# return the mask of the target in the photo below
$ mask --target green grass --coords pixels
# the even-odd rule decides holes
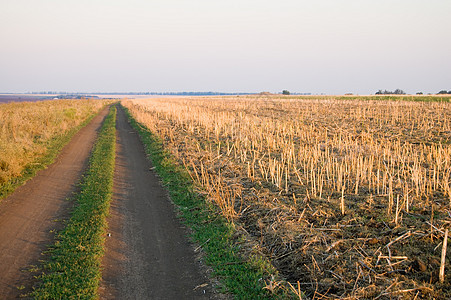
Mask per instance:
[[[62,135],[57,136],[49,140],[46,145],[47,150],[45,155],[30,163],[26,166],[18,177],[15,177],[6,182],[0,184],[0,200],[4,198],[10,194],[16,189],[27,181],[35,176],[37,172],[45,168],[49,165],[53,163],[58,155],[62,149],[73,137],[79,130],[87,125],[97,114],[96,113],[91,115],[83,122],[79,125],[69,130],[69,131]]]
[[[32,292],[31,296],[37,299],[90,299],[97,298],[97,292],[101,276],[100,264],[104,251],[104,236],[106,225],[106,217],[108,213],[112,194],[115,157],[115,139],[116,107],[112,106],[103,124],[91,155],[89,167],[83,178],[80,188],[80,192],[75,196],[76,204],[71,216],[64,230],[57,235],[56,242],[49,250],[50,260],[43,265],[43,273],[40,277],[40,285]]]
[[[236,299],[264,299],[278,296],[271,294],[264,287],[267,280],[277,273],[266,259],[256,254],[244,259],[240,253],[240,247],[236,241],[234,226],[221,216],[219,209],[213,205],[208,203],[198,194],[194,192],[192,180],[184,168],[177,163],[168,151],[164,149],[161,140],[146,128],[131,117],[129,111],[124,107],[132,126],[138,133],[146,149],[147,154],[168,191],[173,201],[178,207],[181,213],[182,219],[192,230],[192,238],[201,246],[205,253],[204,261],[214,269],[213,275],[217,277],[222,284],[222,292],[231,293]],[[288,295],[284,294],[279,296],[285,297]]]

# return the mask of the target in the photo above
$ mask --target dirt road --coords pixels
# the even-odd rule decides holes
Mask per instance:
[[[100,290],[102,299],[209,299],[213,297],[210,286],[206,277],[201,271],[192,246],[186,237],[187,231],[176,217],[173,206],[155,173],[151,169],[151,165],[146,159],[143,147],[137,135],[127,121],[124,111],[119,107],[117,119],[117,147],[116,168],[113,199],[109,221],[109,231],[111,235],[106,241],[106,253],[103,263],[104,267],[103,280]]]
[[[33,272],[29,271],[31,265],[38,265],[41,258],[41,254],[53,240],[53,230],[61,227],[61,222],[56,222],[67,216],[72,203],[66,199],[70,197],[76,189],[76,185],[87,165],[88,158],[99,129],[109,109],[105,109],[75,135],[69,144],[65,146],[56,161],[46,169],[39,172],[36,177],[29,181],[0,203],[0,299],[13,299],[24,293],[29,292],[34,281]]]

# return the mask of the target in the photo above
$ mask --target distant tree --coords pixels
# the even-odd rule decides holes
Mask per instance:
[[[385,91],[379,90],[374,94],[379,95],[388,95],[392,94],[401,95],[407,94],[402,90],[400,89],[396,89],[393,93],[393,91],[383,90]]]
[[[416,95],[423,95],[423,92],[417,92]]]
[[[283,90],[282,93],[284,95],[290,95],[290,92],[287,90]]]
[[[439,94],[448,94],[450,93],[445,90],[442,90],[437,93]]]

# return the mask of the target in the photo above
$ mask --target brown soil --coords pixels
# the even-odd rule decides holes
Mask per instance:
[[[35,281],[34,276],[36,272],[34,266],[38,265],[43,251],[53,241],[54,232],[62,226],[60,220],[66,218],[72,203],[66,200],[76,191],[76,184],[86,167],[89,155],[101,124],[109,109],[105,109],[94,118],[91,122],[77,133],[69,144],[65,146],[56,161],[46,169],[39,172],[36,177],[29,181],[0,203],[0,299],[10,299],[17,298],[30,291]]]
[[[109,221],[109,233],[106,238],[106,252],[103,262],[104,267],[103,280],[100,289],[101,298],[106,299],[209,299],[215,296],[212,291],[210,282],[201,269],[199,260],[196,256],[192,245],[187,238],[187,231],[177,218],[174,211],[174,207],[147,159],[142,145],[137,135],[128,123],[124,111],[119,108],[117,119],[117,151],[113,201],[111,207]]]

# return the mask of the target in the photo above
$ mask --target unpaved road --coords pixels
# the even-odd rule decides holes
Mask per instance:
[[[209,299],[213,297],[208,280],[201,270],[199,263],[196,259],[193,247],[186,238],[187,232],[175,215],[173,205],[170,201],[167,193],[162,187],[157,176],[151,170],[151,165],[146,158],[143,147],[137,135],[127,121],[124,111],[119,107],[117,119],[117,146],[116,167],[114,183],[114,193],[108,222],[110,237],[106,237],[106,252],[103,262],[104,267],[103,280],[100,289],[101,298],[106,299]]]
[[[29,292],[34,281],[33,272],[27,271],[31,265],[38,265],[41,258],[41,254],[53,240],[53,229],[61,227],[61,223],[55,221],[67,217],[72,202],[66,200],[76,189],[76,185],[86,167],[91,150],[102,122],[109,109],[105,109],[74,136],[70,143],[65,146],[55,162],[46,169],[39,172],[36,177],[29,181],[0,203],[0,299],[13,299],[24,293]]]

